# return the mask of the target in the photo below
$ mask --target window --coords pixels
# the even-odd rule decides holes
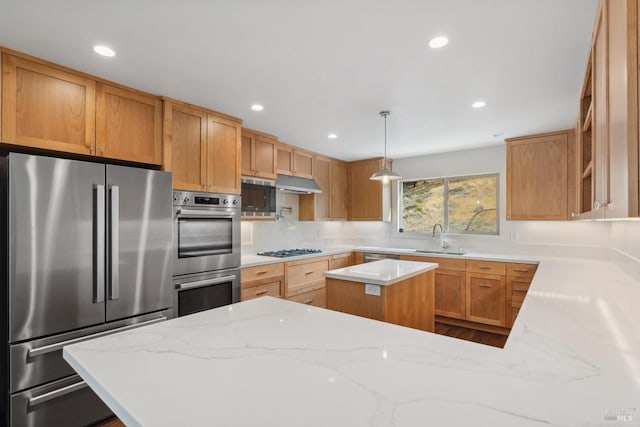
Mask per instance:
[[[399,181],[399,232],[411,233],[431,232],[436,223],[441,223],[445,232],[456,233],[491,234],[498,234],[498,182],[499,174]]]

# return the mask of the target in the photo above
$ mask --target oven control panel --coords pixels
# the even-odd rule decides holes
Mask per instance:
[[[210,193],[191,192],[183,191],[173,191],[173,206],[181,206],[200,207],[204,208],[209,207],[236,208],[240,208],[241,204],[241,196],[237,195]]]

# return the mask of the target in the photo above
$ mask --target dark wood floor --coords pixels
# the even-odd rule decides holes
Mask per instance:
[[[497,334],[456,326],[444,324],[436,322],[435,327],[435,333],[478,343],[496,347],[503,348],[508,337],[503,335]]]

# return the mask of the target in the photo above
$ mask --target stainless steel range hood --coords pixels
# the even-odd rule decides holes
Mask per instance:
[[[278,173],[276,183],[276,188],[280,191],[297,194],[317,194],[322,192],[316,182],[312,179],[283,175]]]

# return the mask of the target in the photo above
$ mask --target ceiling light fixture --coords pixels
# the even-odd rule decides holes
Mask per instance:
[[[439,36],[430,40],[428,44],[429,46],[430,47],[434,49],[438,49],[443,47],[448,44],[448,38],[445,36]]]
[[[477,109],[478,108],[484,108],[482,107],[486,106],[486,102],[481,100],[477,101],[472,104],[472,107]]]
[[[370,180],[380,180],[385,184],[392,180],[397,180],[402,178],[398,174],[393,172],[388,168],[387,163],[386,149],[387,147],[387,118],[391,113],[391,111],[385,110],[379,113],[384,119],[384,130],[385,134],[384,139],[384,155],[383,166],[382,170],[373,174],[370,178]]]
[[[94,52],[95,52],[102,56],[109,57],[114,57],[115,55],[115,51],[107,46],[101,45],[97,45],[93,47]]]
[[[337,137],[337,134],[333,133],[329,133],[331,134],[328,134],[328,138],[331,139],[337,139],[338,135]]]
[[[265,108],[261,105],[259,104],[255,104],[251,105],[251,110],[256,111],[261,111]]]

